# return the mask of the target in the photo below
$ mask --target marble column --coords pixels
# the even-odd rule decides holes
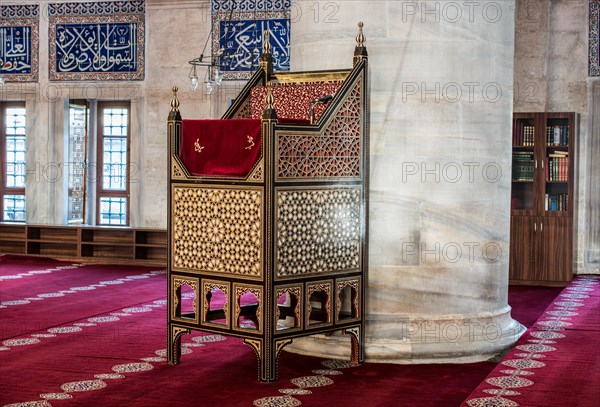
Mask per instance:
[[[600,81],[595,81],[591,87],[592,97],[590,134],[588,140],[587,150],[588,158],[587,162],[588,166],[587,174],[589,174],[587,185],[583,187],[588,191],[587,220],[586,218],[587,234],[584,262],[585,267],[584,272],[589,273],[600,274]]]
[[[292,69],[296,71],[350,67],[357,21],[363,21],[370,64],[371,110],[371,184],[369,286],[367,302],[366,360],[405,363],[472,361],[488,359],[514,343],[524,328],[512,318],[507,304],[510,204],[511,128],[513,95],[514,1],[445,2],[433,1],[343,1],[323,3],[297,0],[292,5]],[[318,336],[296,340],[286,350],[326,357],[348,357],[350,348],[348,337]]]

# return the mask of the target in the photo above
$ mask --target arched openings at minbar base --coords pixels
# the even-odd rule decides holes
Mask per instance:
[[[285,331],[301,329],[302,327],[302,285],[298,285],[296,286],[288,286],[276,288],[275,300],[277,305],[275,309],[276,312],[275,317],[277,331]]]
[[[172,318],[180,321],[187,322],[197,323],[199,315],[198,308],[198,293],[199,283],[197,278],[189,278],[180,277],[172,279],[173,300],[176,305],[172,310]]]
[[[229,327],[230,323],[229,310],[229,284],[208,280],[204,280],[202,283],[203,289],[202,291],[204,295],[202,299],[203,303],[203,311],[202,324],[208,325]]]
[[[354,320],[360,318],[360,303],[359,299],[360,285],[360,278],[351,278],[349,279],[341,279],[337,280],[336,291],[336,302],[337,300],[336,309],[336,317],[338,322]]]
[[[332,324],[331,303],[331,298],[333,285],[332,281],[322,281],[324,282],[307,283],[307,290],[306,315],[306,326],[308,327]]]
[[[234,283],[235,303],[235,324],[234,329],[262,332],[262,327],[260,323],[262,319],[263,297],[262,287],[258,286],[248,285],[238,283]]]

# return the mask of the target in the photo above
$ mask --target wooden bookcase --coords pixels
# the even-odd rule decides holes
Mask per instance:
[[[0,223],[0,254],[17,254],[48,257],[61,260],[78,261],[93,263],[101,263],[130,264],[166,267],[167,251],[167,235],[166,230],[156,229],[139,229],[123,227],[85,226],[33,225],[14,223]]]
[[[510,281],[515,284],[539,284],[564,285],[572,279],[573,245],[574,174],[579,116],[575,113],[515,113],[513,119],[513,151],[511,197],[510,256]]]

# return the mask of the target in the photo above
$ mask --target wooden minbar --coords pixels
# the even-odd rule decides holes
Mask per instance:
[[[369,101],[367,52],[360,22],[352,69],[286,73],[273,73],[268,33],[264,37],[260,66],[223,116],[217,120],[182,120],[175,87],[168,120],[169,149],[168,154],[168,359],[171,364],[180,363],[181,335],[196,330],[240,337],[255,350],[258,360],[259,381],[277,380],[277,361],[280,351],[297,337],[341,331],[351,336],[351,361],[361,363],[364,358],[364,330],[368,258]]]

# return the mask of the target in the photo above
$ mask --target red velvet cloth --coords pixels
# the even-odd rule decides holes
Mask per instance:
[[[196,176],[220,176],[243,177],[248,175],[260,157],[262,143],[260,119],[229,119],[219,120],[182,120],[182,135],[180,157],[190,173]]]

